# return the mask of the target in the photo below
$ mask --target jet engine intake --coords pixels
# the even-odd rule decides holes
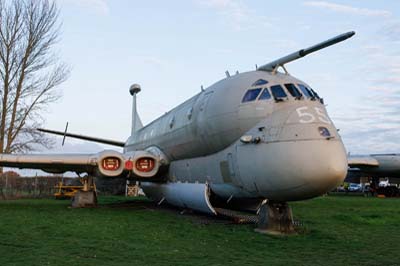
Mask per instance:
[[[153,158],[147,157],[143,157],[138,159],[137,158],[135,166],[136,168],[139,172],[150,172],[154,169],[155,165],[155,161]]]
[[[125,164],[125,169],[129,171],[129,177],[139,180],[148,180],[156,176],[159,171],[160,163],[157,157],[150,153],[146,151],[136,151],[132,153],[125,154],[126,159]]]
[[[103,151],[96,155],[96,157],[91,159],[92,160],[94,159],[97,163],[97,169],[98,175],[105,177],[115,177],[119,176],[123,173],[124,169],[124,158],[122,154],[118,152],[109,150],[107,151]]]

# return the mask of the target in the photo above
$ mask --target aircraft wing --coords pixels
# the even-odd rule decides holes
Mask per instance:
[[[90,175],[108,177],[127,176],[139,178],[151,178],[157,174],[160,164],[160,159],[156,156],[146,151],[136,151],[126,154],[111,150],[105,150],[101,152],[92,154],[0,154],[0,167],[10,167],[24,169],[39,169],[51,173],[63,173],[68,171],[72,171],[78,173],[87,173]]]
[[[26,168],[31,169],[39,169],[51,173],[63,173],[69,171],[80,173],[85,173],[94,174],[102,168],[108,172],[113,176],[122,173],[125,161],[121,153],[110,150],[106,150],[102,152],[93,154],[0,154],[0,166],[17,168],[22,169]]]
[[[348,165],[349,167],[348,172],[348,176],[354,175],[363,176],[381,177],[400,178],[400,154],[373,154],[369,155],[364,155],[348,156]]]
[[[349,156],[348,159],[348,166],[351,168],[370,167],[379,167],[379,161],[376,159],[370,156]]]

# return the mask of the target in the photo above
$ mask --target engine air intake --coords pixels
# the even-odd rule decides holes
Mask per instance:
[[[108,157],[103,159],[102,164],[103,169],[110,171],[114,171],[118,170],[120,166],[120,162],[119,158],[115,157]]]
[[[150,172],[154,169],[155,165],[155,163],[154,159],[150,158],[149,158],[143,157],[145,158],[141,158],[136,161],[136,169],[141,172]]]

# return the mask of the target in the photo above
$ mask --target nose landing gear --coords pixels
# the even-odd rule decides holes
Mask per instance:
[[[260,233],[272,234],[276,235],[291,234],[295,233],[293,221],[292,211],[287,202],[274,202],[264,201],[261,206],[258,212],[258,228],[254,230]]]

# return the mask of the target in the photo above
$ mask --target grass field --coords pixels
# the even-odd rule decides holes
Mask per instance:
[[[254,225],[239,225],[220,220],[204,224],[194,219],[192,215],[182,215],[174,210],[155,210],[134,200],[128,205],[114,205],[119,201],[125,201],[125,198],[111,197],[101,198],[101,207],[93,209],[68,209],[69,201],[43,200],[24,200],[0,201],[0,265],[185,265],[372,265],[400,265],[400,200],[371,198],[330,196],[291,204],[295,218],[304,224],[303,233],[294,236],[278,237],[263,235],[254,232]]]

